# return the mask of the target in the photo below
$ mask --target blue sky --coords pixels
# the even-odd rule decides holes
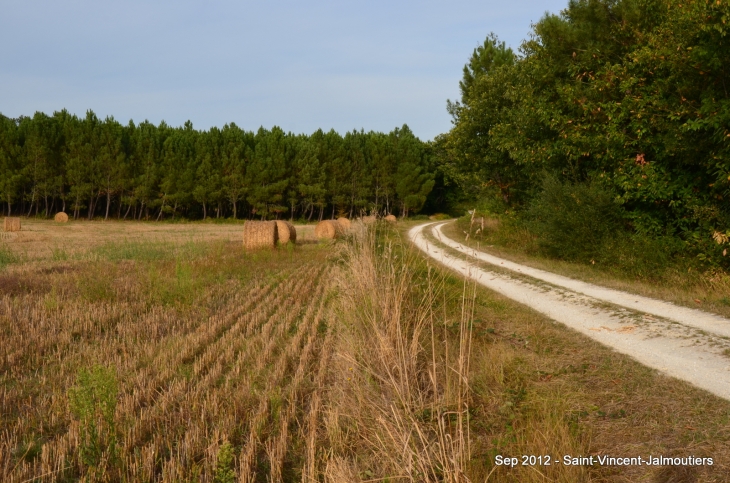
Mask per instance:
[[[530,24],[540,19],[546,11],[556,13],[567,5],[567,0],[399,1],[281,1],[259,2],[233,1],[146,1],[70,0],[66,1],[2,0],[0,7],[0,112],[8,116],[31,115],[36,111],[52,112],[64,108],[81,116],[90,108],[103,118],[110,115],[123,122],[149,120],[178,126],[190,119],[196,128],[205,129],[231,122],[249,130],[276,125],[296,133],[310,133],[318,128],[343,132],[354,129],[388,131],[405,123],[424,141],[450,129],[450,119],[445,109],[446,100],[459,98],[458,84],[462,68],[474,48],[492,31],[515,49],[530,33]]]

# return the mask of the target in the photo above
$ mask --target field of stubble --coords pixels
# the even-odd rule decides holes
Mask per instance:
[[[730,481],[730,404],[686,383],[662,375],[496,293],[480,288],[426,260],[391,225],[359,226],[338,243],[317,243],[311,227],[299,227],[298,244],[249,254],[241,249],[242,224],[77,222],[61,225],[48,221],[24,220],[21,233],[0,233],[0,481],[201,482],[445,482],[719,482]],[[714,466],[697,467],[498,465],[496,457],[587,455],[638,456],[653,455],[714,457]]]
[[[318,390],[326,373],[332,338],[327,310],[331,283],[325,258],[327,251],[306,242],[294,249],[247,255],[240,250],[240,225],[174,225],[81,223],[65,225],[29,222],[6,243],[5,257],[13,262],[0,274],[0,409],[0,477],[2,481],[98,479],[136,481],[214,480],[233,472],[243,481],[253,481],[257,475],[280,481],[287,472],[311,471],[314,456],[312,430],[316,429]],[[112,415],[105,406],[104,391],[114,392]],[[222,445],[230,461],[216,472]],[[72,394],[80,394],[81,407],[74,407]],[[294,420],[310,423],[290,431]]]

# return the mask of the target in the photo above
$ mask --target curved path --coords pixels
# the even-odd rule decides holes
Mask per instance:
[[[527,306],[663,373],[684,380],[730,401],[730,347],[730,320],[708,313],[641,296],[602,287],[522,265],[477,251],[446,237],[441,230],[444,223],[431,223],[415,227],[409,231],[409,237],[418,248],[437,261],[486,287]]]

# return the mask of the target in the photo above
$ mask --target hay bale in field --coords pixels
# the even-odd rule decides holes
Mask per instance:
[[[276,222],[278,234],[278,239],[279,243],[284,244],[290,241],[295,244],[297,235],[295,227],[291,223],[287,221],[281,220],[277,220]]]
[[[4,222],[4,232],[15,232],[21,230],[21,222],[19,217],[5,217]]]
[[[372,215],[373,216],[366,216],[362,217],[362,222],[365,224],[372,224],[376,222],[376,216]]]
[[[336,220],[345,231],[349,230],[351,226],[351,222],[348,218],[344,217],[340,217]]]
[[[389,214],[384,218],[385,220],[386,221],[390,223],[396,223],[397,220],[395,216],[391,214]]]
[[[60,223],[64,223],[68,222],[69,218],[67,214],[64,212],[58,212],[54,217],[54,221]]]
[[[278,234],[277,223],[273,221],[248,221],[244,224],[243,237],[243,246],[245,250],[254,250],[264,248],[274,248],[278,239]]]
[[[316,225],[315,230],[315,236],[319,239],[335,239],[340,237],[343,235],[344,231],[342,227],[338,222],[330,220],[323,220]]]

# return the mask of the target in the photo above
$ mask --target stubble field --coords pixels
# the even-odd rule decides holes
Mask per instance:
[[[241,251],[241,224],[69,223],[24,220],[23,232],[1,236],[0,255],[0,481],[20,482],[39,481],[364,482],[387,481],[441,482],[492,481],[525,482],[728,481],[730,454],[730,404],[684,383],[660,375],[505,298],[469,284],[425,260],[402,239],[397,228],[379,224],[332,244],[316,243],[311,227],[299,227],[299,244],[251,254]],[[655,455],[713,457],[713,467],[617,467],[548,465],[507,467],[495,464],[496,456],[549,455],[553,457],[605,455],[621,456]]]

